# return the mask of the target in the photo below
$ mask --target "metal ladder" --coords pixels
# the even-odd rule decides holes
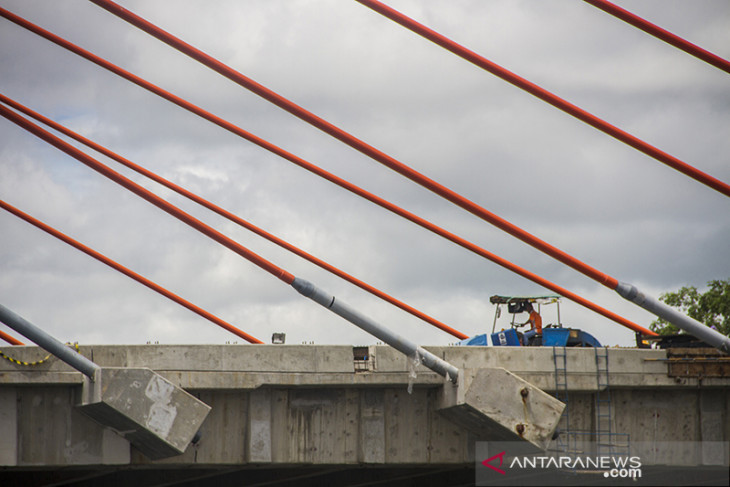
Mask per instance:
[[[553,354],[555,374],[555,397],[565,404],[565,408],[558,424],[557,430],[559,434],[556,440],[555,448],[561,452],[569,454],[575,450],[575,438],[571,441],[572,436],[569,427],[570,423],[569,416],[569,402],[567,376],[567,366],[566,347],[553,346]]]
[[[595,425],[596,453],[599,455],[629,455],[629,435],[614,433],[612,429],[613,420],[611,402],[611,395],[609,379],[609,359],[608,348],[604,347],[594,347],[595,357],[597,385],[597,390],[595,396],[595,417],[596,421]],[[619,444],[620,439],[624,440]]]
[[[595,357],[597,385],[597,390],[595,396],[595,434],[597,453],[599,455],[611,455],[614,453],[613,448],[613,442],[611,436],[611,399],[609,386],[608,353],[607,348],[601,347],[594,347]]]

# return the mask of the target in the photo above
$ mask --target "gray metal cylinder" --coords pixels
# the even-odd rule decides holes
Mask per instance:
[[[619,283],[616,291],[624,298],[635,303],[650,312],[674,325],[701,340],[717,348],[727,354],[730,354],[730,338],[681,313],[675,309],[650,296],[646,295],[633,285],[625,283]]]
[[[8,326],[38,345],[75,369],[87,376],[93,381],[95,371],[102,368],[88,359],[72,350],[61,342],[38,327],[23,318],[1,304],[0,305],[0,320]]]
[[[299,293],[309,298],[401,352],[410,357],[419,356],[423,365],[455,383],[458,378],[458,368],[431,353],[414,343],[393,332],[330,294],[316,287],[313,283],[299,278],[295,278],[292,285]]]

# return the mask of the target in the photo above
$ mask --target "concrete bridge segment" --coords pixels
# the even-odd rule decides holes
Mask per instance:
[[[84,383],[81,374],[53,359],[35,367],[24,367],[2,360],[0,365],[0,478],[28,481],[28,485],[46,485],[52,478],[93,479],[113,486],[113,480],[135,478],[138,485],[154,485],[161,476],[183,484],[184,477],[219,479],[214,485],[221,487],[223,479],[258,478],[265,472],[284,483],[300,477],[302,485],[351,474],[363,482],[400,475],[405,478],[442,479],[441,486],[473,475],[475,442],[488,438],[453,421],[444,412],[444,379],[424,368],[411,380],[406,357],[388,347],[256,345],[186,346],[137,346],[81,346],[82,353],[103,367],[148,367],[212,407],[196,445],[190,445],[182,455],[162,460],[150,460],[119,436],[80,413],[76,407]],[[630,434],[631,443],[691,441],[719,442],[726,445],[730,436],[730,377],[671,376],[665,350],[608,349],[613,432]],[[430,351],[467,372],[501,367],[541,390],[553,392],[556,382],[553,352],[551,348],[427,347]],[[595,397],[600,392],[593,349],[567,349],[567,374],[571,429],[586,431],[596,428]],[[3,352],[29,363],[46,354],[36,347],[4,347]],[[730,451],[705,451],[699,462],[726,462]],[[499,380],[476,375],[470,379],[483,381],[479,389],[488,389]],[[679,465],[689,460],[679,449],[673,459]]]

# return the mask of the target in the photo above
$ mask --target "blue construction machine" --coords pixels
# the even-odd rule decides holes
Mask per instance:
[[[490,303],[497,305],[490,337],[493,346],[543,346],[576,347],[601,347],[599,341],[589,333],[579,329],[563,327],[560,321],[560,296],[553,295],[545,296],[490,296]],[[528,329],[522,333],[519,329],[530,325],[529,321],[524,321],[532,308],[542,316],[543,309],[554,304],[557,312],[557,319],[556,324],[549,324],[542,327],[542,333],[538,333],[536,329]],[[511,316],[511,328],[496,331],[497,320],[501,317],[503,304],[507,306],[507,311]],[[487,334],[482,334],[460,341],[458,345],[488,345]]]

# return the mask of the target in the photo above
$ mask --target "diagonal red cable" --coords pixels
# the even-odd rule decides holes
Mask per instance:
[[[249,78],[237,71],[126,9],[109,0],[89,0],[94,3],[205,65],[222,75],[379,162],[506,232],[611,289],[617,289],[618,280],[544,241],[395,159]],[[357,0],[365,5],[483,68],[587,123],[726,195],[730,197],[730,185],[725,183],[662,151],[495,64],[375,0]]]
[[[294,281],[294,276],[192,216],[124,176],[92,158],[83,152],[36,125],[3,105],[0,105],[0,114],[9,120],[42,139],[106,177],[141,197],[164,211],[226,247],[288,284]]]
[[[682,161],[569,102],[506,69],[397,11],[377,0],[355,0],[371,9],[460,57],[563,111],[622,142],[725,195],[730,197],[730,185]]]
[[[618,281],[518,227],[420,173],[294,103],[181,40],[135,14],[109,0],[89,0],[107,10],[205,65],[222,75],[350,146],[457,205],[515,237],[583,273],[595,280],[613,289],[618,285]]]
[[[262,344],[263,342],[212,314],[137,273],[59,231],[9,204],[4,201],[0,200],[0,207],[51,235],[138,282],[217,325],[251,343]]]
[[[15,23],[63,47],[168,100],[282,157],[345,188],[348,183],[262,139],[142,79],[95,55],[0,7],[0,14]],[[582,272],[602,284],[613,289],[619,284],[617,280],[593,268],[564,252],[538,239],[532,235],[473,203],[466,200],[469,211],[491,222],[501,229],[526,242],[534,245],[558,260]],[[457,193],[447,190],[449,200],[455,201],[464,200]],[[380,159],[393,160],[372,147],[373,154],[381,154]],[[362,196],[369,199],[367,195],[357,192]]]
[[[9,343],[12,345],[24,345],[24,343],[18,340],[12,336],[0,330],[0,338]]]
[[[295,279],[293,275],[246,248],[134,182],[45,130],[0,103],[0,116],[2,116],[82,163],[125,188],[131,191],[157,207],[228,248],[284,282],[291,285]],[[546,287],[592,309],[635,331],[648,335],[656,335],[655,333],[598,306],[566,290],[554,285]],[[539,283],[552,284],[540,277],[516,267],[513,271]]]
[[[50,41],[104,68],[213,123],[327,180],[417,224],[505,268],[563,296],[630,329],[649,335],[656,334],[596,304],[506,260],[401,208],[358,187],[284,150],[273,144],[250,133],[233,124],[202,109],[174,95],[48,31],[0,7],[0,15]],[[604,284],[609,285],[610,281]]]
[[[730,73],[730,61],[723,58],[696,45],[677,35],[672,33],[613,3],[605,0],[583,0],[587,3],[671,45],[723,71]]]
[[[453,328],[407,304],[368,284],[260,228],[230,212],[141,166],[92,141],[44,116],[26,107],[0,93],[0,101],[93,149],[129,168],[193,201],[206,208],[272,242],[357,286],[444,331],[460,339],[469,338],[466,334]]]

